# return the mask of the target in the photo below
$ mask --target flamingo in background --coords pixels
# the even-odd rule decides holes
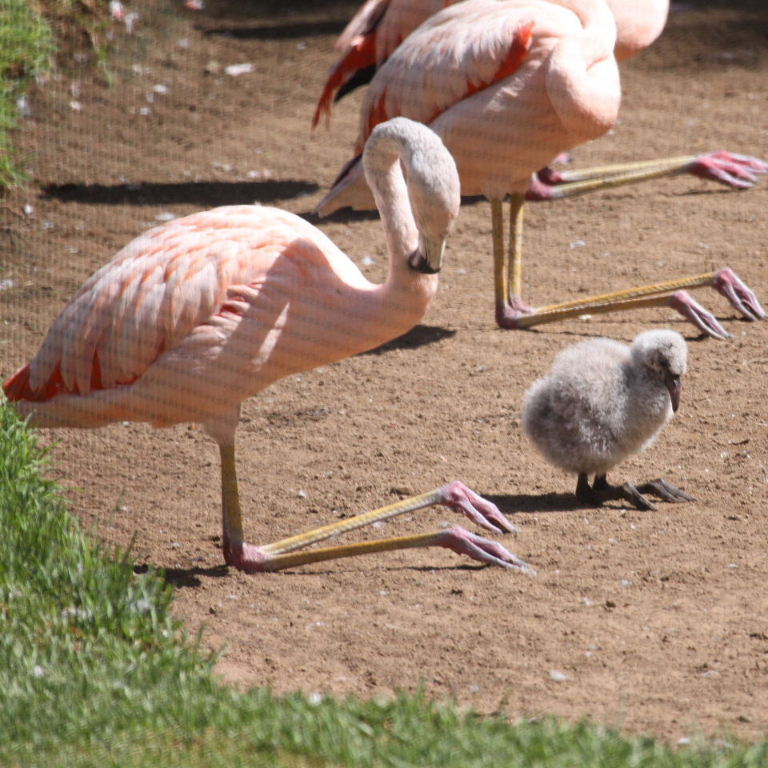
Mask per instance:
[[[578,315],[660,305],[671,306],[707,334],[722,339],[729,335],[716,319],[683,289],[707,285],[715,287],[749,320],[766,316],[753,292],[729,269],[533,309],[522,300],[522,216],[524,199],[553,199],[660,174],[648,168],[559,185],[533,175],[560,153],[603,134],[615,124],[621,97],[618,70],[613,52],[616,32],[614,17],[604,0],[466,0],[436,13],[407,37],[376,72],[362,105],[356,153],[376,123],[398,114],[427,123],[441,137],[457,162],[463,195],[483,195],[491,201],[497,323],[504,328],[522,328]],[[358,161],[351,160],[316,209],[322,216],[344,207],[371,208],[371,200]],[[505,252],[501,202],[510,197],[510,244]],[[768,170],[768,165],[755,160],[761,172]]]
[[[314,114],[313,127],[317,125],[322,115],[330,116],[333,103],[359,86],[369,83],[377,70],[405,38],[432,15],[461,0],[367,0],[342,31],[334,46],[341,56],[332,67]],[[651,45],[663,31],[669,11],[669,0],[606,0],[614,17],[617,28],[614,56],[619,61],[632,58]]]
[[[199,213],[156,227],[131,242],[87,281],[52,326],[36,357],[4,383],[5,394],[38,426],[97,427],[121,420],[145,421],[161,427],[183,422],[197,422],[220,445],[224,558],[227,564],[248,572],[270,571],[315,561],[404,547],[442,546],[485,563],[526,569],[527,565],[499,544],[458,527],[436,533],[299,552],[292,551],[352,528],[441,503],[492,530],[511,531],[515,529],[494,505],[456,480],[432,492],[264,546],[245,543],[235,466],[235,434],[241,402],[285,376],[346,358],[379,345],[409,330],[423,317],[436,290],[445,240],[460,207],[459,182],[453,161],[438,137],[425,126],[400,118],[378,126],[369,139],[363,160],[382,219],[390,258],[389,278],[381,286],[369,283],[350,260],[320,231],[296,215],[262,206],[228,206]]]
[[[345,27],[334,46],[341,56],[331,70],[313,115],[312,128],[316,127],[324,114],[329,122],[333,103],[359,86],[370,82],[376,72],[408,35],[434,14],[461,0],[367,0]],[[542,201],[574,196],[602,188],[634,183],[660,177],[688,173],[700,178],[712,180],[734,188],[749,188],[756,183],[758,175],[768,172],[768,164],[757,158],[724,151],[609,165],[589,169],[556,171],[548,167],[538,171],[527,199],[534,201]],[[664,29],[669,11],[669,0],[606,0],[616,22],[615,59],[620,62],[635,57],[656,40]],[[579,0],[549,0],[572,9]]]

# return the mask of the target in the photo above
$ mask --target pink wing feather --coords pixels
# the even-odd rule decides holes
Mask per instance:
[[[428,124],[450,107],[477,92],[514,74],[526,57],[532,41],[534,23],[526,10],[493,1],[477,5],[470,15],[460,3],[432,17],[414,32],[383,65],[369,87],[361,112],[356,154],[360,152],[373,128],[379,123],[400,115]],[[454,23],[459,17],[462,23]]]
[[[371,67],[379,67],[394,51],[407,36],[423,22],[435,13],[456,0],[367,0],[352,18],[336,41],[335,48],[342,55],[332,67],[313,116],[312,127],[316,126],[322,115],[330,116],[333,102],[340,88],[358,73]]]
[[[128,244],[106,265],[91,276],[53,324],[37,356],[3,385],[9,400],[44,401],[63,393],[84,395],[95,389],[106,389],[138,380],[162,352],[175,348],[198,326],[213,318],[218,311],[233,311],[226,300],[233,286],[257,283],[278,255],[302,234],[302,220],[274,209],[245,206],[232,206],[195,214],[152,229]]]
[[[457,0],[367,0],[356,13],[339,36],[335,44],[335,49],[344,55],[358,38],[375,34],[376,44],[376,57],[372,63],[379,65],[388,58],[400,43],[417,27],[438,11]]]

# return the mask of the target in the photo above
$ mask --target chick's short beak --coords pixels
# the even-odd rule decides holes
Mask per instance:
[[[665,378],[665,383],[670,395],[673,412],[677,411],[679,407],[682,385],[680,376],[674,375],[670,373]]]

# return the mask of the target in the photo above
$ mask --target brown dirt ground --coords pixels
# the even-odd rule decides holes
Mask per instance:
[[[177,588],[176,613],[213,648],[226,649],[218,668],[224,680],[239,685],[381,697],[422,686],[429,695],[516,718],[547,714],[595,720],[674,740],[702,733],[764,738],[768,724],[768,599],[766,595],[768,420],[765,407],[768,323],[743,323],[717,293],[699,292],[735,336],[728,343],[702,339],[670,310],[645,311],[511,334],[493,324],[488,207],[465,205],[450,244],[440,292],[423,326],[387,348],[281,382],[244,406],[238,464],[251,541],[263,542],[460,478],[497,502],[521,529],[508,545],[539,570],[536,578],[465,562],[442,550],[409,551],[310,566],[279,574],[248,576],[221,567],[217,449],[195,426],[155,431],[141,424],[56,433],[55,469],[85,526],[110,542],[134,543],[139,561],[164,568]],[[143,4],[136,36],[119,41],[110,83],[91,66],[75,61],[37,90],[19,141],[35,181],[3,201],[2,276],[15,282],[2,290],[1,375],[6,376],[33,354],[57,312],[94,268],[168,212],[179,215],[220,204],[257,201],[308,214],[345,159],[355,135],[358,96],[340,104],[330,132],[308,133],[311,110],[333,56],[332,42],[356,3],[210,1],[203,13],[186,13],[157,1]],[[624,464],[614,477],[639,480],[662,475],[697,495],[698,502],[643,512],[623,508],[579,509],[572,494],[575,479],[550,468],[526,444],[519,425],[520,396],[564,345],[599,334],[630,341],[640,329],[674,327],[690,339],[691,366],[679,415],[649,452]],[[740,194],[686,177],[528,209],[526,291],[535,304],[731,265],[766,300],[768,285],[765,251],[768,184]],[[621,125],[610,135],[575,153],[579,165],[725,148],[764,156],[768,154],[766,12],[759,2],[695,5],[676,11],[658,44],[622,69],[625,94]],[[379,222],[371,217],[339,218],[320,225],[333,238],[377,280],[383,277],[386,259]],[[451,515],[439,510],[385,525],[378,534],[430,531]],[[226,76],[223,65],[253,62],[251,74]]]

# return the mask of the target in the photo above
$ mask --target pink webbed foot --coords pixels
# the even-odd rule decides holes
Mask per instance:
[[[517,529],[498,508],[496,505],[480,496],[460,481],[452,481],[439,489],[439,503],[463,514],[475,523],[489,530],[505,532],[517,532]]]
[[[490,565],[507,568],[515,568],[535,576],[536,571],[527,563],[512,553],[499,543],[473,533],[459,526],[455,526],[435,535],[432,545],[446,548],[460,555],[467,556],[474,560]]]
[[[748,320],[766,319],[766,313],[753,291],[745,284],[731,268],[726,267],[718,271],[713,282],[713,287],[722,295],[726,297],[733,307],[741,313]]]
[[[768,163],[758,158],[724,151],[699,155],[689,166],[688,171],[695,176],[703,179],[712,180],[731,187],[742,189],[753,187],[758,181],[758,176],[768,173]]]
[[[688,292],[683,290],[675,292],[669,296],[668,305],[699,328],[703,333],[717,339],[724,340],[732,337],[719,322],[714,315],[697,302]]]

